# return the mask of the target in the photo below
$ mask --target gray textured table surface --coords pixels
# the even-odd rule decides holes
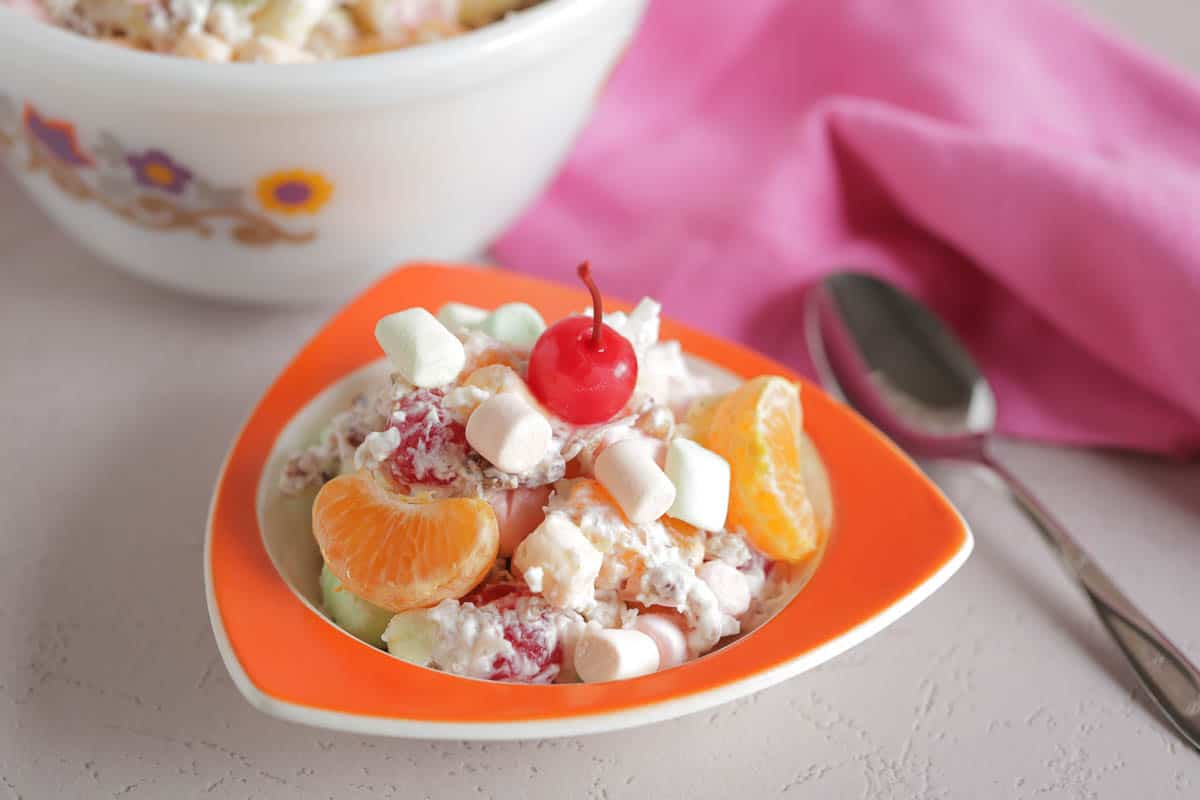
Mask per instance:
[[[364,738],[287,725],[259,714],[241,700],[221,665],[208,628],[201,582],[202,527],[215,470],[243,415],[295,347],[318,327],[326,312],[262,311],[199,302],[153,289],[102,268],[59,235],[0,176],[0,407],[5,455],[0,464],[0,798],[85,797],[147,798],[702,797],[729,795],[838,797],[1189,798],[1200,796],[1200,757],[1181,746],[1157,719],[1092,614],[1019,514],[975,474],[942,469],[935,473],[976,528],[977,553],[943,591],[884,633],[818,670],[716,711],[626,732],[576,739],[505,744],[433,743]],[[1001,450],[1130,593],[1191,655],[1200,659],[1200,465],[1170,465],[1146,458],[1008,443]],[[1130,24],[1179,56],[1187,56],[1181,25],[1200,20],[1193,3],[1091,2],[1117,15],[1151,7]]]

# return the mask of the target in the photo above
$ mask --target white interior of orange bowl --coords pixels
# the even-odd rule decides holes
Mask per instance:
[[[362,106],[444,94],[494,77],[497,73],[534,67],[583,38],[614,26],[633,28],[644,9],[646,0],[547,0],[466,34],[443,41],[366,56],[309,64],[210,63],[127,49],[80,36],[0,5],[0,77],[27,71],[46,81],[60,80],[95,85],[98,91],[123,91],[123,103],[157,108],[197,108],[209,103],[221,111],[243,110],[259,112],[323,107]]]
[[[279,478],[285,463],[290,456],[312,443],[334,415],[344,410],[355,396],[388,379],[391,367],[387,359],[380,359],[344,377],[319,394],[289,422],[278,438],[260,477],[256,495],[257,517],[265,547],[276,568],[295,594],[312,610],[332,625],[323,609],[319,584],[322,558],[312,533],[311,506],[314,493],[297,496],[285,496],[278,490]],[[817,515],[827,530],[832,526],[833,504],[828,476],[810,439],[806,435],[802,443],[805,454],[806,481]],[[786,604],[803,587],[820,562],[819,553],[800,568],[791,570],[787,586],[778,604],[752,624],[757,627]],[[729,391],[741,381],[731,373],[702,359],[688,356],[689,367],[696,373],[710,378],[716,392]]]

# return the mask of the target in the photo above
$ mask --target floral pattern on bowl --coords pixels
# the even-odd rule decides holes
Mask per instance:
[[[82,202],[97,204],[133,224],[153,230],[189,230],[202,237],[210,237],[223,226],[234,243],[258,247],[280,244],[301,245],[315,240],[316,230],[295,231],[286,229],[270,217],[251,208],[243,188],[212,185],[189,166],[163,150],[153,147],[143,150],[129,149],[109,133],[101,131],[90,150],[81,144],[73,123],[44,114],[27,101],[21,110],[11,98],[0,93],[0,151],[10,151],[17,167],[22,148],[25,154],[24,169],[30,173],[45,172],[60,190]],[[290,169],[269,173],[256,180],[253,195],[266,212],[291,216],[317,214],[333,195],[334,185],[317,171]]]

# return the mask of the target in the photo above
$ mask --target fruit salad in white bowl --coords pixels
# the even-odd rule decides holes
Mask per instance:
[[[538,0],[0,0],[2,4],[36,19],[115,46],[215,62],[304,63],[376,53],[446,39],[493,22],[513,12],[534,4]]]
[[[600,89],[633,37],[646,0],[544,0],[457,35],[353,58],[317,56],[317,30],[296,32],[296,45],[264,32],[257,12],[222,41],[237,64],[164,56],[193,34],[211,37],[230,0],[134,3],[130,0],[45,0],[96,35],[134,24],[98,23],[99,11],[152,13],[154,34],[138,35],[145,45],[123,47],[43,21],[0,1],[0,159],[59,228],[103,260],[154,282],[195,293],[244,301],[331,304],[358,291],[399,262],[414,258],[460,259],[483,251],[548,183],[593,110]],[[314,63],[262,63],[286,44]],[[401,13],[394,41],[409,41]],[[347,33],[360,47],[375,34]],[[327,12],[353,10],[341,2]]]
[[[593,309],[546,325],[534,308],[518,302],[487,310],[451,303],[434,315],[421,308],[403,309],[380,320],[375,335],[390,363],[391,375],[334,416],[312,445],[288,459],[279,473],[278,492],[311,502],[312,531],[321,554],[320,596],[328,618],[359,639],[414,664],[470,678],[530,683],[601,682],[641,676],[698,658],[756,628],[794,595],[818,562],[833,516],[828,483],[803,426],[797,385],[779,376],[757,376],[725,391],[691,365],[676,342],[659,341],[659,305],[646,298],[629,313],[605,314],[586,265],[579,272],[593,293]]]

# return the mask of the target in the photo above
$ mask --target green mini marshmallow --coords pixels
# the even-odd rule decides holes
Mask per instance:
[[[323,565],[320,580],[324,608],[334,622],[355,637],[375,647],[384,647],[383,634],[393,616],[392,612],[369,603],[343,587],[340,581],[327,567]]]
[[[490,314],[487,310],[466,304],[455,302],[448,302],[438,310],[436,317],[442,324],[452,331],[477,329]]]
[[[516,302],[501,305],[485,318],[480,326],[480,330],[491,337],[521,348],[531,348],[541,334],[547,327],[540,314],[531,305]]]
[[[432,663],[434,646],[438,630],[437,624],[431,620],[425,610],[418,609],[399,613],[393,616],[382,636],[388,650],[393,656],[418,666],[428,666]]]

